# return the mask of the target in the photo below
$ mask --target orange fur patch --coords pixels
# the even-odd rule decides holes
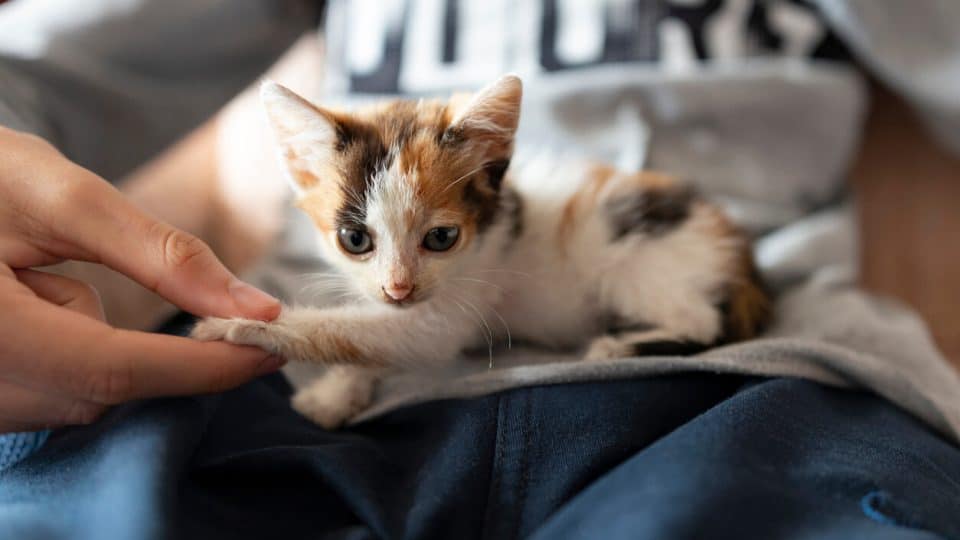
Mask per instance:
[[[712,234],[719,238],[738,239],[737,254],[731,261],[727,271],[730,278],[723,316],[724,336],[726,341],[732,342],[756,337],[767,325],[772,315],[772,301],[761,278],[753,257],[752,246],[746,234],[742,231],[718,208],[713,205],[706,208],[715,215]]]
[[[560,247],[564,252],[575,226],[580,220],[580,216],[594,209],[599,195],[607,184],[618,172],[615,168],[607,165],[596,164],[587,173],[587,178],[581,186],[565,203],[558,226],[558,233],[557,237]]]
[[[351,342],[345,338],[334,336],[330,337],[332,352],[333,356],[339,359],[345,360],[351,363],[359,365],[376,365],[377,363],[370,360]]]
[[[293,171],[294,181],[300,186],[305,189],[309,189],[315,187],[319,184],[319,181],[315,175],[309,172],[301,170]]]
[[[763,287],[751,257],[747,257],[741,264],[737,276],[731,285],[729,303],[724,318],[724,335],[728,341],[737,341],[751,338],[759,334],[767,324],[772,314],[772,307],[770,299]]]
[[[334,182],[319,182],[313,187],[302,195],[294,204],[307,214],[318,228],[324,231],[330,231],[336,228],[336,211],[343,206],[344,202],[343,192],[339,185]]]

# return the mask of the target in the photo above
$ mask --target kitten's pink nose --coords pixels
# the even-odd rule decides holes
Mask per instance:
[[[413,291],[414,287],[411,283],[399,283],[395,282],[387,287],[383,287],[384,293],[391,299],[397,301],[401,301],[409,297]]]

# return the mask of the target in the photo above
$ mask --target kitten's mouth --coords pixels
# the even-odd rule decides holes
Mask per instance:
[[[395,307],[401,308],[405,308],[420,302],[422,298],[416,297],[409,297],[401,300],[397,300],[387,297],[384,298],[385,303]]]

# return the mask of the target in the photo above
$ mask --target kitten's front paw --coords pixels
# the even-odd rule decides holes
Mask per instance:
[[[232,320],[212,317],[208,317],[197,322],[190,333],[190,337],[202,341],[209,341],[224,340],[231,325]]]
[[[226,319],[209,317],[198,322],[191,332],[191,337],[203,341],[223,340],[234,344],[256,346],[269,352],[278,353],[280,349],[273,336],[272,324],[267,322],[247,319]]]
[[[583,359],[586,361],[598,361],[623,358],[633,356],[633,351],[631,346],[609,335],[596,338],[589,345]]]

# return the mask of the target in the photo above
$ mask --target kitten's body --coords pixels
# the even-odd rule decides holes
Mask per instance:
[[[508,76],[471,99],[455,98],[450,102],[397,102],[348,117],[317,109],[276,85],[264,87],[264,100],[280,142],[283,158],[300,193],[299,204],[317,223],[324,257],[340,270],[344,287],[356,301],[325,309],[289,308],[274,322],[208,319],[195,328],[194,336],[257,345],[297,361],[339,364],[293,398],[296,409],[326,427],[336,427],[369,404],[376,381],[385,369],[439,365],[456,358],[463,350],[510,339],[563,348],[584,347],[586,360],[685,352],[754,335],[765,317],[767,301],[756,280],[748,243],[720,211],[668,176],[651,173],[625,173],[597,164],[540,159],[508,168],[519,109],[520,81]],[[454,243],[438,252],[428,248],[428,235],[456,228]],[[347,247],[370,249],[353,255]]]

